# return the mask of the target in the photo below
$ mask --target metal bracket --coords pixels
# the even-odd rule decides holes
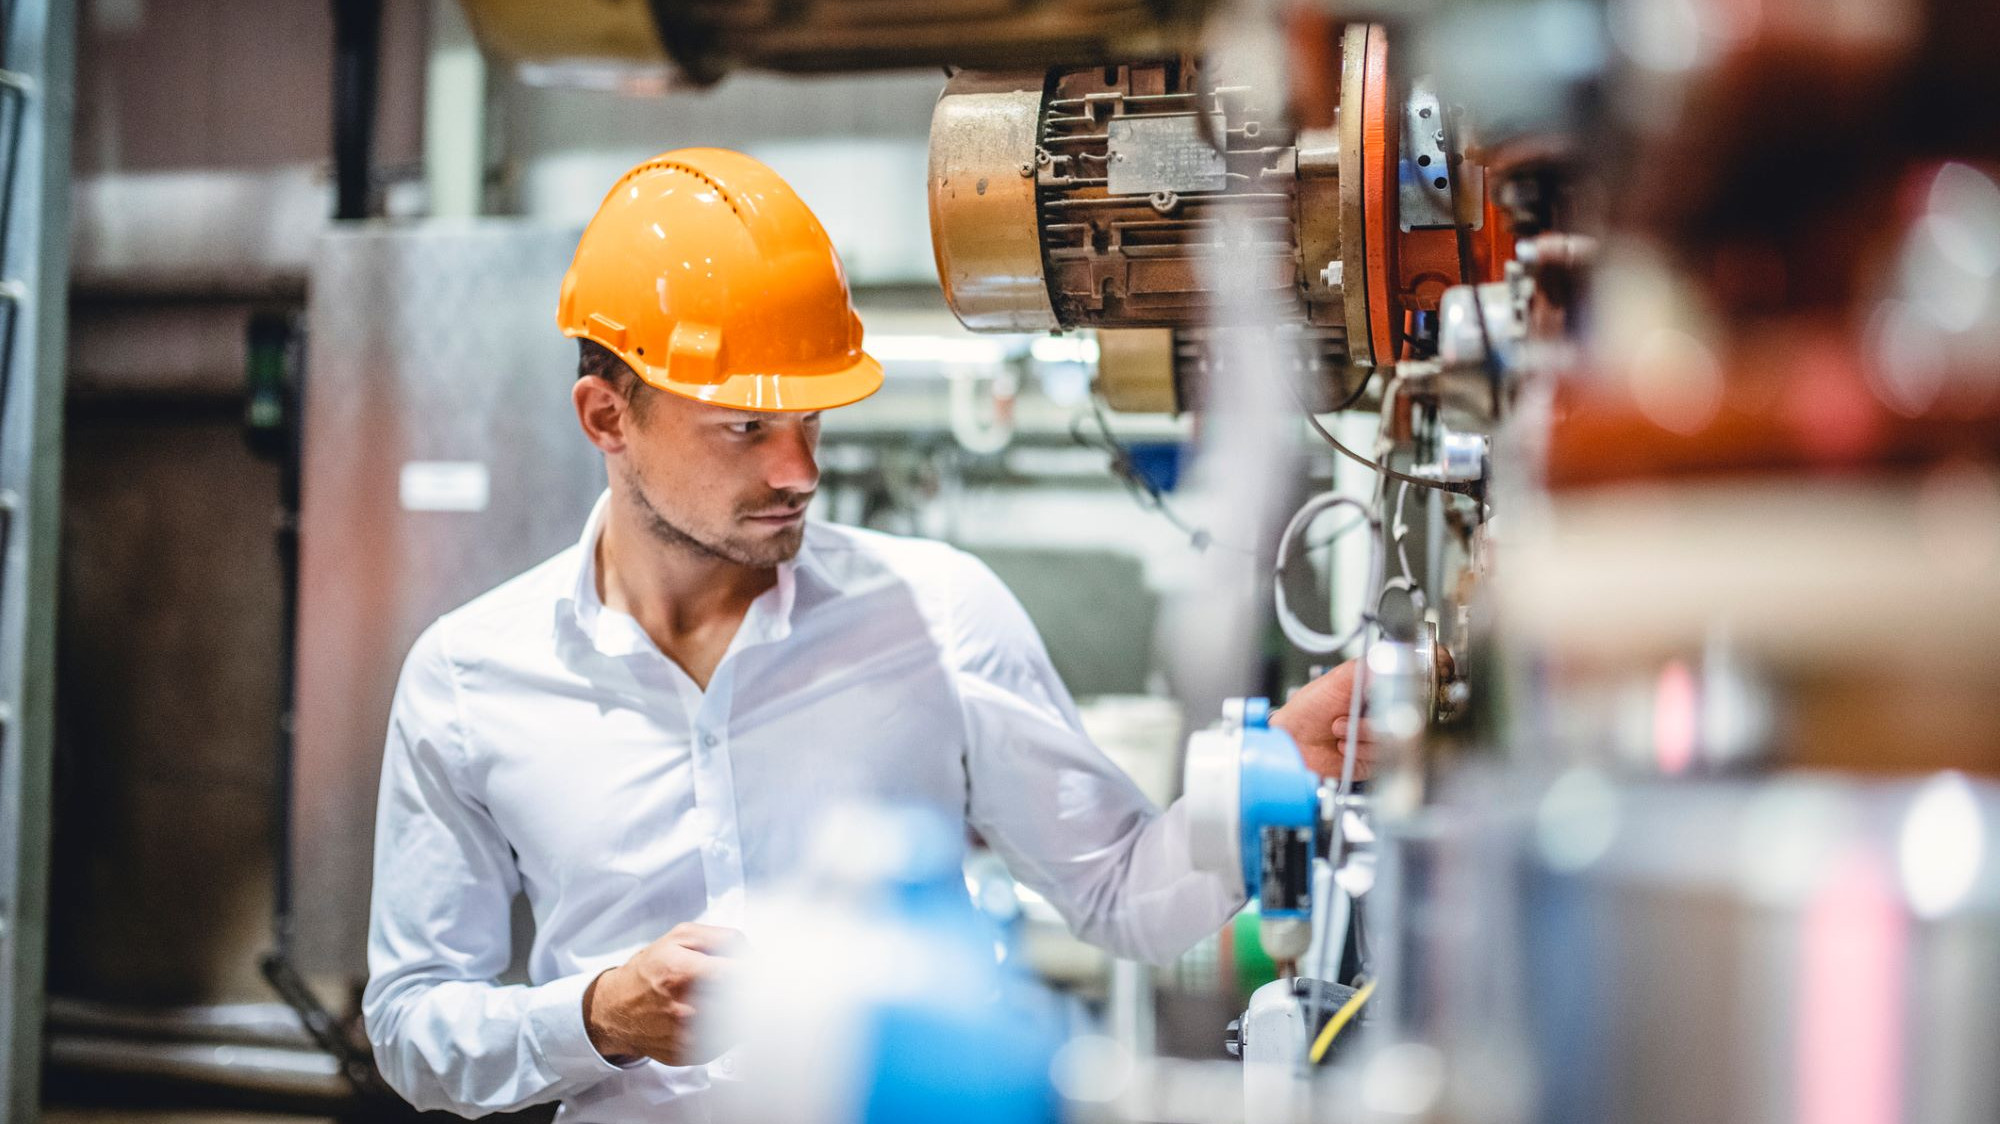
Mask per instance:
[[[1461,163],[1460,154],[1448,151],[1443,116],[1445,108],[1425,81],[1414,83],[1405,105],[1401,160],[1399,164],[1399,223],[1402,230],[1449,228],[1456,225],[1454,206],[1454,182],[1463,177],[1466,196],[1479,198],[1484,176],[1478,167]],[[1483,226],[1483,214],[1476,211],[1468,217],[1470,230]]]

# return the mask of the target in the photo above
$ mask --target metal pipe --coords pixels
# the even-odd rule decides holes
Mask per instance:
[[[162,1008],[133,1007],[55,996],[48,1003],[47,1024],[50,1033],[81,1038],[112,1037],[171,1042],[189,1042],[299,1048],[313,1048],[312,1040],[301,1027],[296,1013],[283,1003],[240,1003]]]
[[[333,0],[333,15],[335,28],[334,115],[333,149],[337,193],[335,217],[342,220],[363,219],[372,213],[373,146],[380,56],[381,0]]]
[[[56,1033],[48,1037],[48,1061],[51,1066],[87,1072],[156,1076],[285,1096],[345,1102],[352,1094],[334,1058],[319,1051],[276,1047],[151,1041]]]
[[[280,400],[283,422],[280,428],[281,497],[275,544],[281,567],[281,600],[280,712],[274,739],[274,827],[273,948],[260,961],[261,972],[277,994],[294,1010],[305,1032],[333,1062],[335,1070],[355,1093],[376,1101],[394,1103],[394,1097],[381,1080],[369,1056],[361,1051],[299,973],[292,957],[295,933],[293,865],[296,684],[300,506],[302,453],[303,358],[295,322],[290,317],[252,318],[250,350],[279,349],[286,374]]]

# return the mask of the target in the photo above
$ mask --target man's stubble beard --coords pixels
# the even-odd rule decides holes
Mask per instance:
[[[709,558],[757,569],[773,567],[795,557],[802,545],[804,530],[803,522],[759,543],[748,543],[726,538],[720,541],[704,540],[672,522],[649,500],[635,471],[629,465],[623,470],[627,489],[640,509],[648,532],[658,541],[670,547],[689,551]]]

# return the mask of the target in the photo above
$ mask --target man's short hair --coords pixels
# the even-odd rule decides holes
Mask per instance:
[[[637,412],[653,389],[620,357],[608,348],[591,339],[579,337],[578,378],[595,376],[606,380],[623,394]]]

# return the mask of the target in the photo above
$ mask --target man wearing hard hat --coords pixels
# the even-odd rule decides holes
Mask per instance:
[[[586,230],[561,289],[559,323],[582,349],[573,402],[583,434],[604,454],[610,482],[575,546],[435,622],[413,646],[399,681],[388,734],[379,808],[366,1025],[384,1075],[417,1106],[478,1114],[562,1099],[565,1121],[705,1120],[702,1091],[733,1074],[732,1058],[705,1056],[690,1037],[707,982],[728,971],[746,896],[799,866],[813,813],[845,799],[927,805],[978,833],[1085,938],[1125,957],[1164,962],[1219,926],[1241,905],[1236,888],[1191,867],[1184,809],[1157,810],[1088,739],[1028,617],[985,565],[943,544],[807,522],[821,411],[857,402],[881,385],[833,247],[814,215],[773,171],[739,153],[695,148],[652,158],[621,177]],[[1335,768],[1352,680],[1339,673],[1311,685],[1271,719],[1292,732],[1316,766]],[[536,920],[526,985],[497,982],[510,961],[510,900],[524,892]]]

